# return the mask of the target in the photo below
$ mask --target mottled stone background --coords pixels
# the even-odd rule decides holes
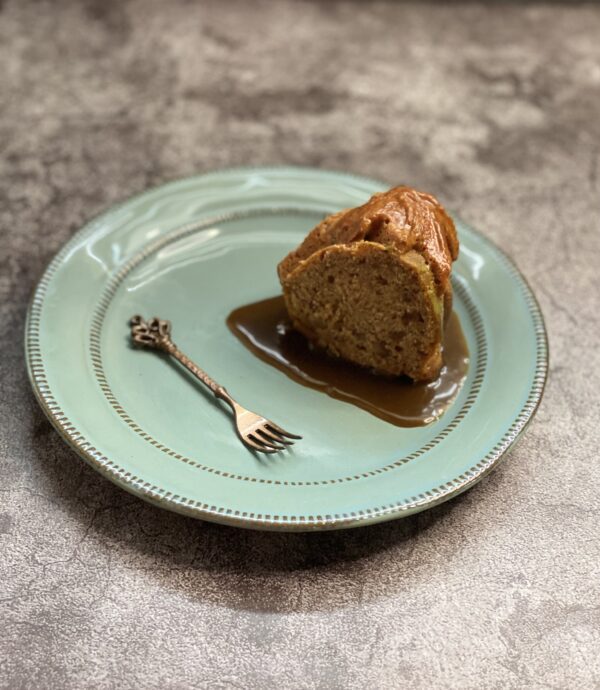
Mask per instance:
[[[600,5],[591,3],[280,1],[97,0],[53,2],[6,0],[0,4],[0,362],[2,379],[0,445],[0,682],[4,688],[600,688],[599,408],[600,104]],[[540,298],[549,328],[552,364],[545,399],[524,440],[501,468],[462,498],[404,521],[342,533],[295,535],[254,533],[201,523],[152,508],[103,480],[67,449],[40,412],[28,387],[22,350],[25,309],[33,288],[52,255],[91,216],[128,195],[179,176],[225,166],[279,163],[319,166],[409,183],[431,190],[514,256]]]

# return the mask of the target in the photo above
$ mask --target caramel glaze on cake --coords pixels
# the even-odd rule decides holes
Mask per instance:
[[[442,365],[443,327],[452,307],[451,269],[459,248],[454,223],[436,199],[431,195],[401,186],[373,196],[365,205],[328,216],[311,231],[300,246],[283,259],[277,268],[287,309],[294,326],[315,344],[332,354],[389,376],[407,375],[414,380],[431,380],[437,376]]]

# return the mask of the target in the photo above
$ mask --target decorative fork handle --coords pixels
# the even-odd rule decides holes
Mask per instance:
[[[201,382],[212,391],[215,396],[225,401],[234,409],[236,404],[225,388],[212,379],[205,371],[198,366],[178,348],[171,338],[171,322],[155,317],[146,322],[141,316],[137,315],[130,320],[132,341],[136,344],[162,351],[172,356],[194,375]]]

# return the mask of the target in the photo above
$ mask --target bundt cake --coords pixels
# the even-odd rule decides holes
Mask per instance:
[[[452,309],[451,267],[458,254],[458,241],[453,221],[434,197],[406,186],[400,186],[374,196],[364,205],[328,216],[312,230],[301,244],[281,261],[278,270],[287,309],[293,325],[315,345],[330,353],[383,374],[395,376],[405,375],[416,381],[436,379],[442,365],[442,344],[444,324]]]

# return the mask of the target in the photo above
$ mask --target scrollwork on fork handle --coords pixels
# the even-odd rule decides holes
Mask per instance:
[[[132,339],[135,344],[161,350],[166,350],[167,343],[171,343],[171,324],[169,321],[160,319],[155,317],[145,321],[139,314],[130,319],[131,334]]]
[[[198,366],[177,347],[171,338],[171,322],[154,317],[147,321],[137,314],[130,321],[132,341],[137,345],[162,351],[174,357],[199,380],[212,391],[215,396],[225,401],[233,408],[236,404],[224,387],[220,385],[215,381],[202,369]]]

